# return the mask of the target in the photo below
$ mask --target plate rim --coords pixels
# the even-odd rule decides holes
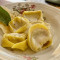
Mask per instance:
[[[56,10],[54,11],[60,12],[60,9],[59,9],[55,7],[44,3],[36,2],[27,2],[23,1],[25,2],[20,2],[10,3],[2,5],[0,6],[4,6],[14,4],[23,3],[23,4],[25,3],[29,3],[34,4],[32,3],[36,4],[40,4],[50,7],[50,8]],[[3,60],[3,55],[1,59],[2,60]],[[60,14],[60,13],[59,12],[59,14]],[[2,52],[1,53],[2,55]],[[9,55],[9,54],[8,53],[8,55]],[[10,60],[11,60],[11,59],[10,58]]]
[[[0,6],[12,5],[10,4],[22,3],[31,3],[34,4],[32,3],[36,4],[40,4],[53,8],[58,11],[60,12],[60,9],[48,4],[39,2],[34,2],[22,1],[24,2],[20,2],[8,3]]]

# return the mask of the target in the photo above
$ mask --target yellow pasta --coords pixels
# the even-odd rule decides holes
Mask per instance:
[[[10,41],[14,43],[18,43],[25,40],[26,38],[26,34],[22,33],[23,34],[17,33],[11,33],[9,34],[4,34],[5,38],[6,38]]]
[[[12,33],[8,34],[4,34],[2,41],[2,44],[0,44],[4,47],[7,47],[19,49],[23,51],[27,49],[27,44],[26,39],[25,41],[26,35],[24,34]]]
[[[2,45],[1,43],[2,47],[10,47],[10,48],[15,44],[13,43],[6,38],[3,38],[2,41]]]
[[[31,49],[36,52],[42,49],[49,47],[51,45],[52,39],[49,29],[43,24],[35,24],[29,28],[28,35],[28,44]]]
[[[12,46],[12,48],[19,49],[23,51],[27,49],[28,45],[27,47],[27,41],[25,39],[24,41],[17,43]]]
[[[36,22],[44,21],[42,11],[40,10],[38,11],[24,11],[23,13],[23,17],[27,18],[31,23]]]
[[[29,22],[26,18],[20,17],[16,17],[15,19],[10,21],[9,26],[12,32],[19,33],[20,32],[24,32],[28,27]]]

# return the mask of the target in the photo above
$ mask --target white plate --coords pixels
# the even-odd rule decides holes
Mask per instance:
[[[43,11],[44,16],[47,22],[51,24],[51,27],[52,27],[52,33],[53,33],[53,43],[52,43],[52,46],[50,46],[50,47],[42,51],[35,53],[34,52],[30,50],[30,51],[27,50],[27,51],[24,52],[21,52],[21,51],[10,51],[10,50],[8,50],[0,46],[0,57],[2,57],[2,60],[6,59],[5,60],[60,60],[60,58],[56,58],[54,56],[52,56],[52,53],[54,52],[55,49],[56,49],[60,42],[60,10],[54,7],[50,6],[46,4],[42,4],[42,3],[33,3],[33,2],[20,2],[20,3],[12,3],[12,4],[8,4],[4,6],[8,7],[9,9],[11,9],[11,10],[16,10],[16,11],[19,11],[19,13],[22,13],[23,10],[22,10],[23,8],[24,10],[42,10]],[[1,39],[1,38],[0,38]],[[0,40],[1,41],[1,40]],[[55,59],[54,58],[55,58]]]

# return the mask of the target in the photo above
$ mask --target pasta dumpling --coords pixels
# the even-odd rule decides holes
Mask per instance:
[[[9,26],[11,31],[16,33],[23,32],[28,28],[28,24],[29,22],[26,18],[20,17],[16,17],[15,19],[10,21]]]
[[[31,49],[36,52],[42,49],[44,49],[50,46],[52,42],[52,39],[50,31],[47,27],[48,26],[43,25],[45,24],[40,24],[38,23],[33,25],[29,28],[28,35],[28,44]]]
[[[23,17],[27,18],[31,23],[36,22],[44,21],[42,11],[40,10],[38,11],[24,11],[23,13]]]
[[[16,48],[22,50],[23,51],[27,49],[27,45],[26,41],[28,41],[24,39],[26,39],[26,35],[24,34],[15,33],[12,33],[8,34],[4,34],[2,41],[2,44],[0,44],[4,47]]]

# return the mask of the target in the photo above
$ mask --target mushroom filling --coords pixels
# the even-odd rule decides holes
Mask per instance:
[[[47,41],[44,45],[43,43],[42,49],[43,48],[47,46],[48,48],[48,46],[50,42],[51,41]]]

